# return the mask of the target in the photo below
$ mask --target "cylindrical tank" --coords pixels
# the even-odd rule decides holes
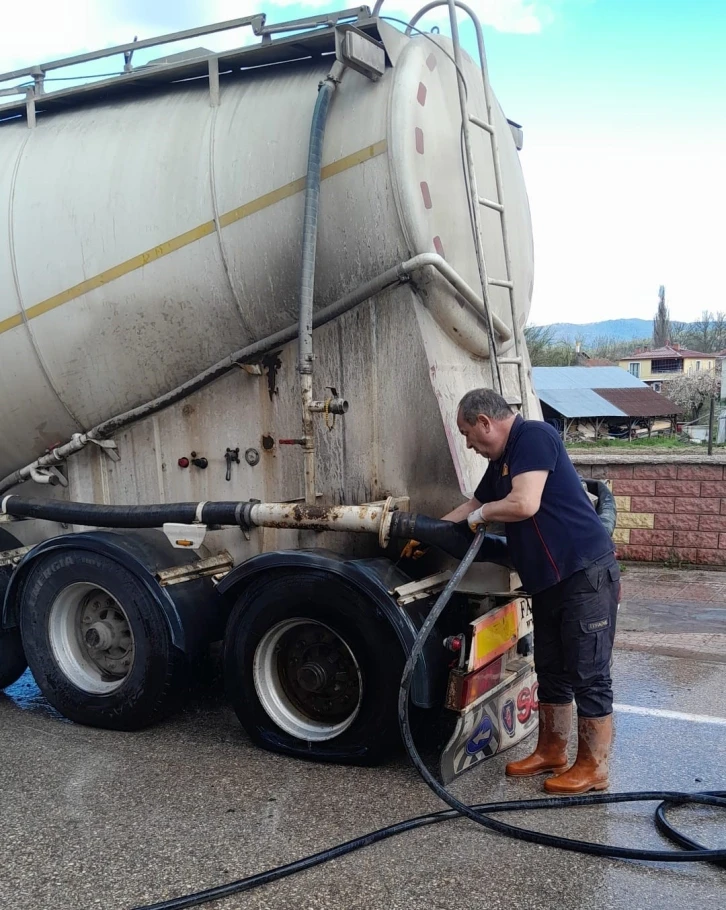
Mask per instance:
[[[165,392],[231,352],[297,321],[304,180],[310,123],[318,85],[331,63],[310,60],[229,74],[221,77],[221,103],[213,107],[206,79],[152,88],[130,99],[69,103],[67,111],[40,116],[34,129],[19,121],[0,123],[0,265],[3,281],[0,308],[0,477],[21,466],[70,435]],[[323,307],[366,280],[419,252],[440,252],[474,289],[480,289],[462,156],[461,121],[449,41],[398,36],[386,44],[392,64],[377,84],[349,70],[335,93],[325,138],[315,307]],[[532,281],[532,248],[528,206],[517,154],[507,122],[496,104],[493,113],[499,145],[519,325],[527,319]],[[487,342],[480,321],[439,281],[428,290],[426,307],[445,334],[470,355],[487,357]],[[505,277],[499,213],[483,208],[487,265],[491,277]],[[472,126],[480,195],[496,197],[489,137]],[[480,69],[468,58],[464,70],[471,114],[487,119]],[[511,327],[508,291],[492,288],[493,311]]]

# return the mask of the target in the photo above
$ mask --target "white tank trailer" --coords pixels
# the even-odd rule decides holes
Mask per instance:
[[[528,417],[540,417],[523,336],[532,290],[533,258],[529,209],[517,151],[522,131],[502,114],[488,83],[479,23],[466,5],[449,1],[427,6],[407,28],[363,7],[276,25],[254,16],[0,75],[0,325],[0,596],[0,687],[10,688],[28,665],[42,693],[61,713],[79,723],[129,730],[148,725],[172,709],[214,641],[223,640],[227,693],[252,740],[269,749],[325,760],[374,763],[397,741],[396,698],[405,657],[447,574],[448,557],[435,548],[422,561],[400,560],[401,537],[417,535],[417,515],[440,516],[472,493],[486,465],[467,451],[456,427],[456,403],[469,388],[492,385]],[[452,602],[415,676],[412,695],[440,749],[440,774],[446,780],[526,736],[536,725],[537,701],[531,654],[529,604],[494,540],[478,564]],[[237,27],[251,28],[255,42],[218,55],[201,48],[134,67],[137,50]],[[124,74],[46,92],[55,69],[124,55]],[[474,22],[482,59],[475,62],[460,46],[456,11]],[[456,542],[440,522],[430,524],[431,539],[452,556],[466,550],[465,531]],[[424,32],[426,16],[448,14],[452,36]]]

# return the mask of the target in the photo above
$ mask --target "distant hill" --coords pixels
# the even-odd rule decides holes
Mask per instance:
[[[595,341],[606,338],[610,340],[625,341],[650,337],[652,333],[652,320],[632,318],[628,319],[616,319],[584,324],[562,323],[551,323],[555,340],[573,343],[577,340],[581,340],[585,347],[592,345]]]

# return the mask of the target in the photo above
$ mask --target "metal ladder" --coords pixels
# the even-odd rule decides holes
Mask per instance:
[[[506,214],[504,206],[498,145],[492,118],[492,103],[481,23],[473,10],[461,0],[435,0],[419,11],[409,24],[411,30],[428,11],[441,6],[448,6],[461,112],[471,210],[474,224],[474,238],[483,300],[487,314],[487,329],[493,378],[497,383],[500,394],[504,393],[500,366],[512,364],[518,367],[519,400],[508,399],[509,404],[520,405],[524,418],[529,416],[525,371],[522,353],[522,341],[515,308],[514,289]],[[484,120],[469,114],[465,86],[462,75],[462,55],[456,11],[458,7],[468,14],[475,27],[488,120]],[[490,287],[502,287],[508,289],[514,344],[514,357],[498,357],[491,310]],[[505,263],[505,276],[501,278],[490,277],[487,270],[482,230],[481,206],[499,212]],[[493,200],[481,196],[478,190],[475,165],[471,142],[471,125],[485,131],[490,139],[497,199]]]

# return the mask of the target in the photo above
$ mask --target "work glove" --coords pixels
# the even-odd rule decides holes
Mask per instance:
[[[472,532],[476,532],[479,526],[486,525],[486,521],[482,517],[482,506],[480,508],[470,513],[467,518],[467,522],[469,527]]]
[[[429,548],[426,546],[422,546],[421,542],[413,539],[408,541],[401,552],[401,558],[410,558],[415,560],[420,558],[426,554]]]

